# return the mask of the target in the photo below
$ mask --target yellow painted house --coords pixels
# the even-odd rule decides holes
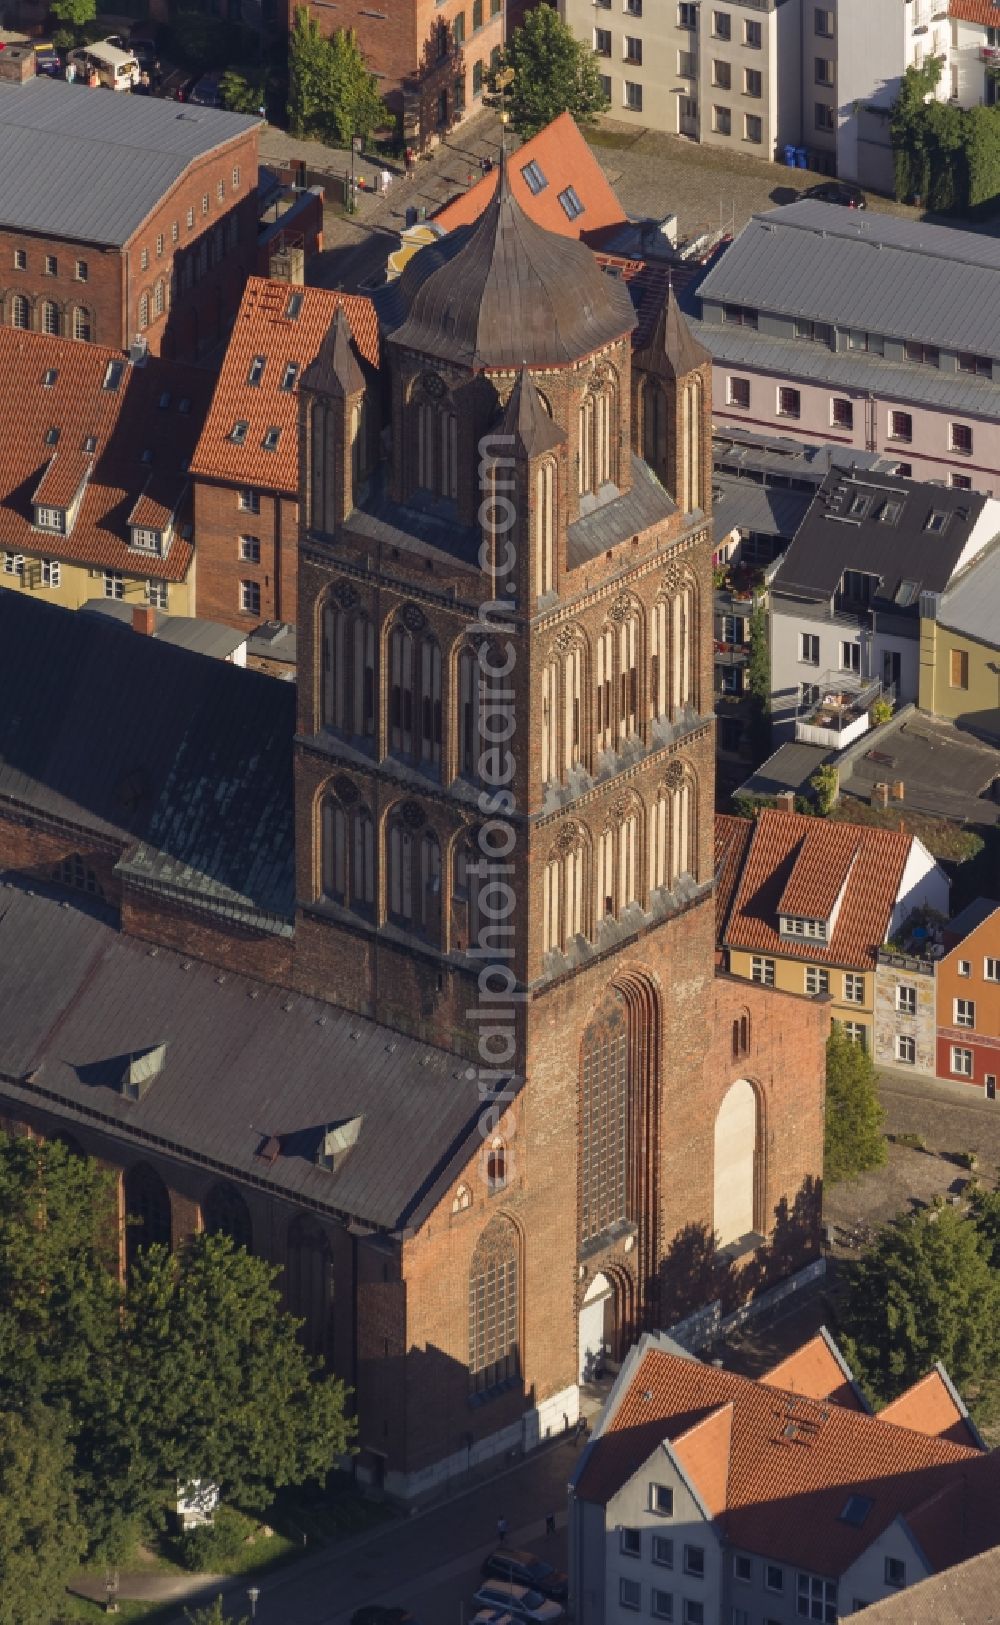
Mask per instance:
[[[906,833],[800,815],[782,810],[763,810],[746,838],[740,873],[734,879],[733,902],[721,934],[732,975],[806,996],[829,995],[833,1018],[841,1022],[848,1037],[872,1051],[877,949],[890,939],[915,908],[927,907],[948,914],[948,881],[920,840]]]
[[[951,721],[989,739],[1000,740],[1000,540],[995,541],[969,565],[939,598],[925,594],[921,604],[919,699],[920,708]]]
[[[118,351],[49,335],[0,326],[0,401],[6,454],[0,460],[0,586],[75,608],[96,597],[143,603],[177,614],[194,616],[196,605],[192,501],[187,469],[207,408],[212,376],[153,358],[131,360]]]

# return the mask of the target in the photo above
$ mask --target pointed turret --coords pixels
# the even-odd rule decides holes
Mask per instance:
[[[364,391],[365,380],[355,352],[349,320],[343,306],[338,304],[333,319],[316,356],[302,374],[301,386],[322,395],[346,399]]]
[[[547,451],[552,451],[567,440],[566,433],[547,412],[531,375],[522,368],[507,404],[502,424],[502,433],[513,435],[515,442],[515,449],[530,461]]]
[[[300,381],[300,465],[306,473],[306,527],[319,533],[333,534],[355,506],[356,486],[364,477],[369,467],[368,422],[365,408],[366,380],[354,348],[349,320],[343,307],[339,304],[314,360],[305,368]]]
[[[648,340],[634,352],[634,366],[650,374],[671,379],[680,378],[710,363],[710,355],[693,335],[679,308],[675,294],[670,287]]]

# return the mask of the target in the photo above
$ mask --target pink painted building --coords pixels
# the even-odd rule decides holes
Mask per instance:
[[[713,358],[713,414],[717,425],[788,434],[800,440],[839,444],[894,459],[901,474],[1000,496],[1000,242],[980,235],[807,200],[753,217],[696,290],[693,329]]]

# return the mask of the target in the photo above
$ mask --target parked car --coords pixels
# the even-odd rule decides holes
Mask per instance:
[[[193,104],[211,108],[222,108],[222,100],[220,82],[221,76],[217,73],[209,73],[204,75],[196,82],[187,99]]]
[[[42,74],[53,77],[61,77],[63,70],[63,62],[59,54],[51,43],[35,43],[34,50],[36,72]]]
[[[568,1594],[568,1577],[545,1560],[528,1551],[499,1547],[483,1561],[481,1572],[485,1578],[496,1578],[517,1583],[539,1592],[544,1596],[560,1603],[566,1602]]]
[[[515,1622],[530,1621],[537,1625],[554,1625],[565,1618],[564,1609],[560,1604],[544,1597],[540,1592],[520,1584],[498,1579],[491,1579],[483,1582],[473,1599],[478,1608],[499,1609],[513,1616]]]
[[[189,101],[193,90],[198,82],[198,76],[188,75],[181,78],[172,91],[174,98],[181,103]],[[168,86],[164,88],[168,90],[172,87]]]
[[[865,209],[868,205],[862,189],[851,183],[840,181],[829,181],[813,187],[803,193],[804,197],[855,209]]]

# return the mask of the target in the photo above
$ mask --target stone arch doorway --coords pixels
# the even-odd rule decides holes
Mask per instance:
[[[731,1245],[762,1229],[761,1195],[762,1175],[762,1113],[757,1090],[749,1080],[740,1077],[730,1085],[720,1104],[714,1127],[714,1182],[713,1225],[720,1247]]]
[[[578,1382],[593,1382],[616,1371],[634,1337],[635,1299],[634,1284],[626,1269],[607,1266],[595,1272],[585,1285],[578,1317]]]
[[[125,1255],[126,1271],[130,1273],[140,1253],[150,1246],[157,1245],[170,1249],[172,1244],[171,1201],[166,1185],[154,1169],[147,1164],[141,1162],[125,1171],[123,1182],[125,1218]]]

